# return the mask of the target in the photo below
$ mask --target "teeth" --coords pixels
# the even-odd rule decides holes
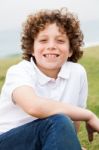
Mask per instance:
[[[60,56],[57,54],[44,54],[44,57],[50,58],[54,58]]]

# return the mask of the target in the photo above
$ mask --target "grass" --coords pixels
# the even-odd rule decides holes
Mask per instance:
[[[88,108],[93,111],[99,116],[99,46],[94,47],[86,48],[84,54],[83,58],[80,61],[80,62],[85,68],[87,72],[88,78],[89,93],[88,98]],[[87,134],[85,129],[85,125],[83,122],[80,129],[79,136],[78,134],[81,144],[87,148],[87,150],[99,150],[99,135],[97,134],[95,134],[94,141],[91,143],[88,142]],[[21,60],[22,59],[18,56],[19,57],[15,57],[3,59],[0,60],[0,90],[4,82],[6,72],[10,65],[15,64]]]
[[[83,64],[83,65],[86,69],[88,77],[89,94],[88,97],[88,108],[94,112],[99,116],[99,46],[95,46],[97,47],[92,47],[85,49],[84,57],[80,60],[80,63]],[[79,134],[80,140],[82,144],[83,145],[89,150],[99,150],[99,135],[95,134],[94,139],[95,140],[91,143],[88,142],[87,135],[86,131],[84,127],[85,126],[84,123],[83,123],[80,130]]]
[[[4,82],[6,73],[8,68],[12,65],[17,63],[21,60],[20,56],[12,56],[14,57],[3,58],[5,59],[0,59],[0,90],[1,92],[1,88]]]

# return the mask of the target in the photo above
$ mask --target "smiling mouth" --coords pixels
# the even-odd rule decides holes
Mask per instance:
[[[44,54],[43,56],[46,58],[54,58],[59,57],[59,54]]]

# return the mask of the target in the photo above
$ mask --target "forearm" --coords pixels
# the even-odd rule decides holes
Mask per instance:
[[[31,116],[32,114],[34,115],[38,118],[42,118],[47,117],[54,114],[61,113],[62,113],[69,116],[72,120],[79,121],[88,121],[89,119],[90,117],[91,119],[92,114],[93,113],[88,110],[84,109],[74,106],[73,106],[69,104],[64,103],[50,100],[39,97],[38,97],[35,102],[35,110],[34,112],[32,107],[31,110]],[[34,113],[35,111],[35,115]]]
[[[86,121],[89,126],[95,131],[99,132],[99,120],[96,116],[95,114],[90,111],[86,109],[84,109],[64,103],[53,100],[48,99],[37,96],[37,94],[35,94],[35,92],[31,87],[23,86],[13,91],[12,98],[14,102],[15,103],[21,107],[25,112],[32,116],[39,118],[44,118],[55,114],[62,113],[69,116],[73,121]]]
[[[13,99],[15,102],[17,104],[26,112],[29,114],[38,118],[44,118],[49,116],[52,115],[60,113],[62,113],[69,116],[72,120],[77,121],[88,121],[91,117],[94,114],[88,110],[84,109],[64,103],[53,100],[48,99],[37,96],[38,95],[34,93],[36,92],[30,87],[24,86],[23,87],[17,88],[13,93]]]

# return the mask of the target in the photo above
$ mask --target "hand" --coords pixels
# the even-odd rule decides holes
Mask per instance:
[[[93,140],[93,135],[95,131],[90,125],[86,123],[86,127],[88,135],[88,139],[91,143]]]
[[[99,134],[99,119],[94,115],[92,115],[91,119],[87,122],[86,123],[86,127],[88,135],[88,138],[90,142],[93,141],[94,132],[98,132]]]

